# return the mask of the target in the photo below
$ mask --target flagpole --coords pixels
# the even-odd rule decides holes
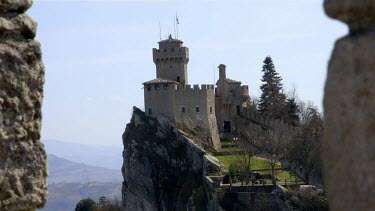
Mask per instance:
[[[177,40],[179,36],[179,32],[178,28],[179,22],[177,13],[177,9],[176,12],[176,18],[177,32]]]
[[[159,20],[159,34],[160,42],[162,40],[161,35],[161,25]]]
[[[176,20],[177,16],[175,17],[173,23],[174,21],[174,36],[176,39]]]

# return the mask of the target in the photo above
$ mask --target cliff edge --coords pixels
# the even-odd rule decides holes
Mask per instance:
[[[221,210],[215,195],[205,181],[205,174],[213,171],[218,173],[222,170],[220,164],[216,163],[209,155],[181,132],[166,118],[160,115],[155,118],[147,116],[139,109],[134,107],[132,118],[123,135],[123,143],[124,147],[123,156],[124,160],[122,170],[124,180],[122,190],[123,203],[126,210]]]

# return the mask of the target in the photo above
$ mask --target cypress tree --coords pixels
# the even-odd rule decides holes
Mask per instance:
[[[258,110],[261,114],[277,119],[283,119],[286,115],[286,101],[285,103],[286,97],[283,92],[283,88],[282,79],[276,71],[271,57],[267,56],[264,61],[262,70],[263,74],[261,81],[264,83],[260,87],[262,93],[260,97]]]
[[[287,120],[288,124],[289,124],[296,127],[297,125],[298,127],[299,123],[300,119],[298,114],[299,112],[299,108],[295,100],[295,98],[288,98],[286,103],[287,111]]]

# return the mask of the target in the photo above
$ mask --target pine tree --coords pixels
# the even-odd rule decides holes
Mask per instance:
[[[299,123],[300,119],[298,114],[299,112],[299,108],[296,102],[294,97],[290,98],[288,98],[286,103],[287,113],[287,120],[288,124],[289,124],[296,127],[297,125],[298,127]]]
[[[262,93],[260,97],[259,103],[259,107],[258,109],[261,114],[277,119],[281,119],[285,118],[286,114],[286,101],[285,103],[286,97],[283,92],[283,88],[282,79],[276,71],[271,57],[267,56],[264,61],[262,72],[263,74],[261,81],[264,83],[260,87]]]

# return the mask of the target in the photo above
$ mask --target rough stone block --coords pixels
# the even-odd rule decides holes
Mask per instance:
[[[348,24],[351,30],[366,29],[375,27],[375,0],[324,0],[324,7],[327,14],[329,17],[340,20]]]
[[[374,25],[375,15],[375,1],[369,0],[351,0],[343,1],[325,0],[326,11],[329,16],[346,22],[352,31],[349,35],[337,41],[329,63],[328,74],[325,89],[324,104],[325,126],[325,135],[322,147],[324,184],[331,210],[336,211],[359,210],[366,211],[375,210],[375,165],[375,56],[375,29]]]
[[[1,0],[0,3],[0,13],[12,12],[16,12],[21,13],[25,11],[30,8],[32,4],[32,0]]]
[[[28,211],[44,206],[47,196],[47,182],[46,155],[43,145],[40,141],[41,119],[41,109],[43,93],[44,73],[44,67],[41,58],[40,44],[34,40],[36,28],[36,23],[26,15],[16,13],[25,10],[31,5],[31,1],[6,0],[1,2],[0,9],[0,210],[5,210],[9,211],[16,210]],[[7,10],[12,12],[4,14]]]

